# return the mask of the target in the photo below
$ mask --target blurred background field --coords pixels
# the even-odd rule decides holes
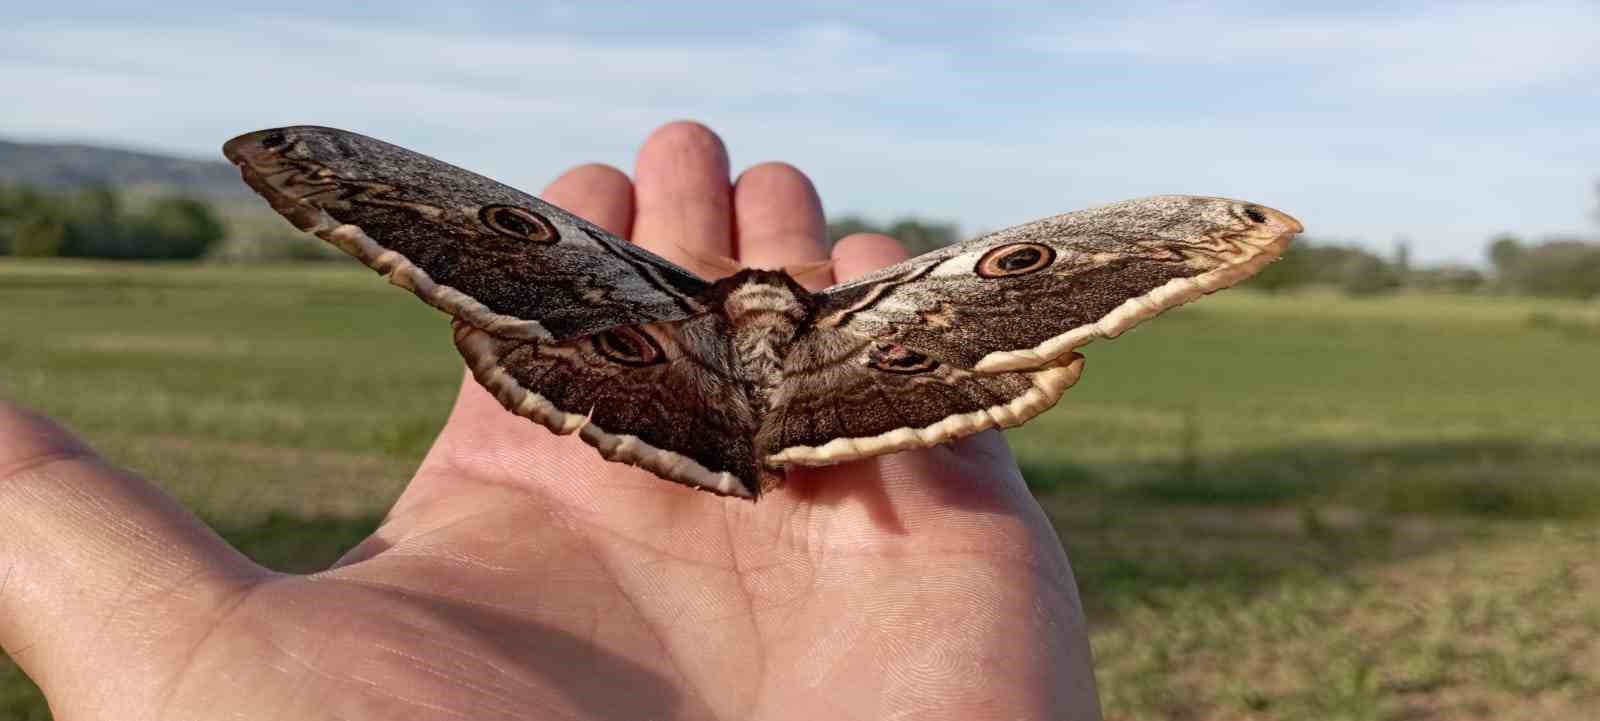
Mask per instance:
[[[1600,701],[1600,532],[1600,307],[1585,301],[1412,293],[1357,298],[1329,291],[1268,294],[1237,289],[1167,314],[1117,340],[1090,346],[1085,379],[1053,411],[1009,435],[1028,477],[1059,527],[1090,610],[1099,675],[1109,718],[1587,718]],[[111,457],[159,482],[252,556],[277,569],[306,571],[330,562],[376,525],[440,425],[461,375],[445,318],[352,263],[247,265],[1,259],[0,397],[16,399],[62,419]],[[0,710],[14,718],[47,717],[27,680],[9,669],[0,685]]]

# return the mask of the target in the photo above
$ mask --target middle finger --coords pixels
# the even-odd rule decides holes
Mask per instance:
[[[746,170],[734,185],[737,247],[740,261],[750,267],[789,269],[795,271],[800,282],[813,290],[832,284],[832,273],[818,263],[828,258],[823,210],[814,187],[807,177],[794,167],[783,163],[764,163]]]
[[[632,240],[641,246],[706,277],[721,275],[700,259],[732,256],[732,209],[728,154],[720,138],[703,125],[691,122],[673,122],[658,128],[646,141],[640,151],[635,172],[636,207]]]

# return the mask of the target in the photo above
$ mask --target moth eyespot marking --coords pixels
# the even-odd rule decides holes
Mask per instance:
[[[1244,209],[1244,213],[1249,220],[1258,224],[1263,224],[1267,222],[1267,217],[1260,208],[1253,206],[1248,206]]]
[[[896,344],[888,343],[875,343],[868,349],[865,360],[867,366],[886,372],[900,374],[917,374],[931,371],[940,366],[939,362],[925,355]]]
[[[286,136],[280,132],[274,132],[266,135],[261,138],[260,144],[263,148],[270,149],[278,147],[286,143]]]
[[[592,337],[593,346],[596,352],[608,359],[627,366],[641,367],[664,362],[665,354],[658,342],[647,333],[631,327],[618,327],[601,332]]]
[[[526,240],[542,244],[553,244],[559,240],[559,234],[551,222],[542,216],[524,208],[507,205],[487,205],[480,209],[478,215],[481,222],[496,233],[515,239]]]
[[[1013,277],[1029,274],[1044,269],[1053,263],[1056,257],[1056,252],[1051,246],[1030,242],[1019,242],[1005,245],[990,250],[979,259],[974,270],[980,277],[987,278]]]

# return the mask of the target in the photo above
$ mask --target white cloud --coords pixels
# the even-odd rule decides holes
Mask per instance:
[[[1600,7],[1587,0],[1499,3],[1442,3],[1430,7],[1412,6],[1408,11],[1298,15],[1268,14],[1246,9],[1162,9],[1084,23],[1063,23],[1030,39],[1030,46],[1069,57],[1100,55],[1171,66],[1276,65],[1312,68],[1318,81],[1327,88],[1397,94],[1466,94],[1525,89],[1600,77]]]

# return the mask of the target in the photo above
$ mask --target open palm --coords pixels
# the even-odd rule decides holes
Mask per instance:
[[[890,719],[1098,719],[1082,614],[1066,558],[998,433],[988,432],[948,446],[789,474],[788,485],[754,503],[701,493],[599,458],[590,447],[512,415],[468,378],[436,444],[381,528],[330,570],[309,576],[276,575],[249,562],[152,486],[96,458],[63,430],[20,409],[0,405],[0,643],[42,687],[57,719]],[[727,155],[716,135],[698,125],[677,122],[657,130],[642,148],[634,179],[605,166],[576,167],[547,188],[544,198],[689,268],[709,272],[697,259],[725,255],[759,267],[797,266],[827,258],[822,211],[808,179],[786,164],[753,166],[730,185]],[[815,288],[903,259],[898,243],[863,234],[839,243],[831,267],[800,278]]]

